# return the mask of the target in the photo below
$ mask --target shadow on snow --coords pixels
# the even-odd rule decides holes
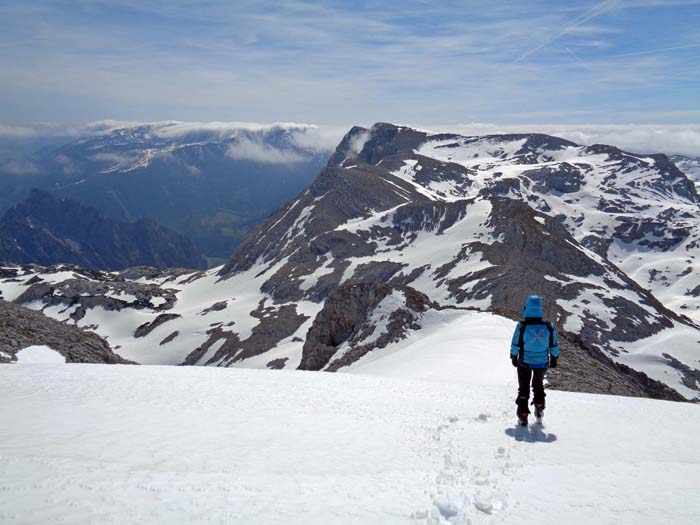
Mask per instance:
[[[552,433],[546,433],[540,425],[535,424],[524,427],[519,425],[513,428],[508,428],[505,430],[505,434],[513,438],[517,441],[522,441],[534,443],[536,442],[551,443],[557,440],[557,436]]]

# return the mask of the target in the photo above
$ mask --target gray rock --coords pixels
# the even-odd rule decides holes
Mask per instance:
[[[328,366],[328,371],[335,371],[354,362],[367,353],[377,348],[382,348],[393,341],[405,337],[407,330],[420,328],[418,321],[421,313],[434,306],[427,296],[407,286],[397,285],[389,285],[377,281],[369,283],[353,284],[340,286],[333,291],[324,304],[323,308],[317,316],[307,334],[299,370],[319,370]],[[396,291],[404,295],[404,305],[391,313],[386,324],[386,332],[377,336],[374,332],[383,328],[367,323],[373,311],[388,295]],[[340,346],[348,343],[349,351],[333,361]]]
[[[173,290],[165,289],[155,285],[116,280],[98,281],[73,278],[55,284],[43,283],[33,284],[20,295],[14,302],[21,305],[39,301],[46,306],[64,305],[66,309],[76,307],[71,316],[73,320],[78,321],[83,318],[88,309],[99,307],[109,310],[119,311],[125,308],[167,310],[175,304],[176,296]],[[154,306],[150,301],[156,298],[163,299],[164,303]]]
[[[263,353],[273,348],[282,340],[293,335],[302,324],[307,320],[308,316],[296,312],[296,305],[290,304],[279,306],[265,306],[266,301],[262,300],[255,311],[251,312],[251,316],[259,318],[259,324],[253,328],[251,335],[242,341],[236,333],[219,326],[213,328],[208,331],[209,339],[188,355],[183,364],[188,365],[217,363],[221,366],[226,366]],[[221,339],[225,339],[223,343],[213,356],[204,361],[202,359],[210,348]]]
[[[279,358],[271,361],[266,364],[267,369],[273,369],[277,370],[282,369],[285,367],[288,360],[288,358]]]
[[[182,317],[178,314],[160,314],[152,321],[143,324],[138,327],[137,328],[134,334],[135,338],[143,337],[149,334],[156,328],[168,321],[176,319]]]
[[[564,162],[554,167],[546,167],[535,170],[530,170],[523,172],[523,175],[536,183],[534,187],[535,190],[542,193],[561,194],[579,192],[585,180],[584,176],[579,168],[568,163]]]
[[[68,363],[135,364],[114,353],[107,342],[95,333],[87,331],[75,326],[66,325],[48,317],[39,312],[0,300],[0,352],[11,355],[9,359],[0,354],[0,362],[16,361],[16,353],[27,347],[36,345],[47,346],[63,355]]]
[[[161,346],[167,344],[172,341],[179,335],[179,331],[174,331],[163,339],[159,344]]]

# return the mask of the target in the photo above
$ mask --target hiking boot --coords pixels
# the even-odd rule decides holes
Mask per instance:
[[[539,404],[535,404],[535,417],[538,423],[541,423],[544,413],[545,404],[541,404],[537,403]]]
[[[518,418],[518,424],[521,426],[527,426],[528,424],[528,418],[529,412],[523,412],[517,414]]]

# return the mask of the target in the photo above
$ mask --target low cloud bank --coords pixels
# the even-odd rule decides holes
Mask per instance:
[[[509,133],[543,133],[563,138],[582,145],[601,144],[609,144],[631,152],[640,153],[655,153],[678,154],[692,156],[700,156],[700,126],[682,125],[657,126],[653,125],[502,125],[478,123],[466,124],[419,126],[432,131],[452,132],[464,135],[479,135]]]
[[[249,137],[259,137],[260,142],[274,135],[285,135],[288,141],[298,147],[316,152],[326,152],[333,151],[349,128],[344,126],[323,126],[301,123],[285,122],[265,123],[243,122],[185,122],[179,121],[139,122],[104,120],[83,125],[82,132],[87,135],[99,135],[111,133],[117,130],[142,127],[151,135],[166,140],[213,140],[222,141],[232,139],[259,142]],[[241,150],[248,149],[242,146]]]
[[[227,151],[227,156],[233,159],[240,160],[246,160],[266,164],[284,164],[302,162],[304,158],[293,151],[274,147],[261,141],[257,141],[248,139],[242,139],[230,145]]]
[[[166,141],[198,141],[239,139],[239,144],[231,148],[231,156],[235,158],[246,158],[259,161],[263,154],[269,154],[266,160],[270,162],[294,162],[296,153],[290,156],[289,151],[270,145],[277,143],[271,137],[282,137],[287,144],[315,153],[331,153],[355,122],[345,126],[316,125],[290,122],[262,123],[240,122],[190,122],[174,121],[144,122],[109,120],[103,120],[78,126],[60,126],[56,124],[14,125],[0,123],[0,139],[29,140],[44,136],[65,137],[87,137],[108,134],[118,130],[141,128],[143,132],[154,138],[160,138]],[[583,145],[598,143],[610,144],[632,152],[677,154],[700,157],[700,125],[598,125],[520,124],[516,125],[481,123],[413,125],[418,128],[435,132],[452,132],[464,135],[479,135],[509,133],[544,133],[564,138]]]

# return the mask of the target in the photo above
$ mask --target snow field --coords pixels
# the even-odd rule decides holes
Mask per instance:
[[[33,345],[25,348],[16,353],[16,358],[18,363],[25,364],[54,364],[65,363],[66,361],[65,357],[48,346],[44,345]]]
[[[480,386],[344,374],[266,371],[197,367],[70,365],[0,367],[0,516],[1,523],[342,523],[434,524],[461,523],[697,523],[700,519],[700,451],[695,440],[700,430],[700,406],[618,397],[549,392],[546,427],[514,428],[515,384]]]

